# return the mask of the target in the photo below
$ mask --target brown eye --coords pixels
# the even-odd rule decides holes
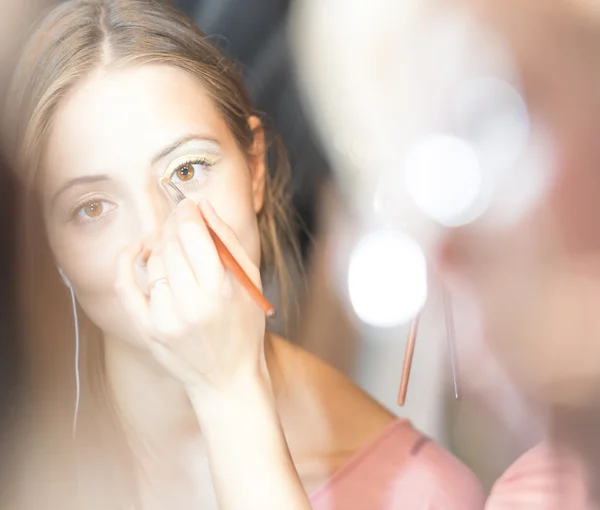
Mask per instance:
[[[95,199],[84,203],[73,212],[73,217],[83,222],[99,219],[117,207],[114,203],[103,200]]]
[[[103,203],[100,201],[95,201],[85,204],[82,208],[82,213],[89,217],[93,218],[97,217],[101,215],[103,211]]]
[[[180,181],[189,181],[194,177],[195,173],[194,164],[186,164],[182,165],[176,169],[175,173],[177,177]]]

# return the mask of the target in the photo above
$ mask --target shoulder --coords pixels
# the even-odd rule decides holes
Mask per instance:
[[[287,371],[288,395],[293,394],[292,404],[305,410],[305,416],[320,416],[326,408],[327,434],[320,434],[320,420],[307,423],[307,429],[311,431],[311,443],[318,451],[335,453],[334,457],[340,461],[334,474],[313,495],[311,499],[314,509],[329,508],[359,509],[426,508],[433,510],[482,510],[484,502],[481,486],[471,471],[447,451],[415,430],[407,420],[400,420],[341,374],[309,354],[276,338],[274,344],[283,370]]]
[[[357,453],[354,457],[313,499],[313,503],[344,502],[343,507],[349,509],[368,508],[386,510],[401,508],[427,508],[431,510],[482,510],[484,503],[484,496],[480,484],[472,472],[457,459],[438,445],[420,434],[407,421],[398,420],[389,426],[373,442]],[[327,508],[322,505],[313,508]]]
[[[480,510],[484,507],[485,497],[481,484],[473,472],[452,454],[438,444],[424,436],[419,435],[419,439],[415,442],[408,459],[405,472],[398,472],[402,484],[407,487],[418,488],[419,494],[429,494],[428,502],[432,510]]]
[[[275,360],[272,377],[277,378],[284,383],[288,401],[303,408],[315,408],[315,414],[326,414],[329,427],[337,432],[346,431],[353,431],[358,446],[378,433],[396,417],[343,374],[306,350],[275,335],[271,335],[270,347]]]
[[[574,510],[587,510],[592,508],[588,500],[587,477],[583,464],[574,452],[556,448],[547,443],[541,443],[524,454],[514,463],[509,468],[493,486],[485,510],[495,510],[527,508],[528,510],[560,508],[568,508]]]

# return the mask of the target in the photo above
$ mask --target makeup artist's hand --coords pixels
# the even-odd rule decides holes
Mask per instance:
[[[265,314],[240,284],[223,266],[206,224],[209,224],[254,283],[260,288],[260,271],[250,260],[231,229],[221,220],[206,201],[198,207],[188,199],[179,204],[167,223],[147,263],[150,283],[166,277],[167,282],[152,286],[149,297],[137,286],[133,266],[142,248],[139,244],[125,251],[119,264],[116,286],[124,305],[140,329],[151,351],[160,364],[185,386],[205,440],[219,508],[230,510],[253,508],[269,509],[309,510],[311,506],[291,459],[279,417],[266,365],[264,349]]]
[[[201,401],[216,393],[225,392],[256,379],[268,381],[264,351],[265,317],[263,312],[246,291],[223,265],[207,227],[207,223],[224,243],[246,273],[260,289],[261,285],[259,270],[251,261],[233,231],[221,220],[208,202],[204,201],[198,206],[188,199],[181,202],[166,222],[161,238],[154,245],[147,263],[149,282],[159,282],[151,286],[149,298],[137,285],[133,273],[133,263],[140,250],[139,246],[128,249],[121,258],[117,279],[117,289],[127,310],[144,331],[150,349],[158,361],[191,392]]]

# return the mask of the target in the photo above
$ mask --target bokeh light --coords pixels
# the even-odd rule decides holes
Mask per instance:
[[[351,253],[348,274],[348,288],[350,300],[356,314],[363,322],[376,327],[395,327],[410,320],[422,308],[427,296],[427,271],[425,257],[421,249],[413,239],[400,231],[376,231],[368,234],[359,240]]]
[[[447,135],[431,135],[417,142],[407,155],[405,165],[405,176],[406,186],[412,199],[422,212],[442,225],[453,226],[461,224],[465,216],[479,197],[482,179],[480,165],[477,155],[470,144],[459,138]]]

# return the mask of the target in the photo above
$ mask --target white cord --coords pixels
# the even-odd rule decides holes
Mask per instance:
[[[80,384],[79,361],[79,352],[80,346],[79,329],[76,300],[72,286],[69,285],[74,319],[75,339],[75,366],[76,388],[76,396],[73,420],[73,428],[72,430],[73,438],[75,438],[76,434],[80,400]]]

